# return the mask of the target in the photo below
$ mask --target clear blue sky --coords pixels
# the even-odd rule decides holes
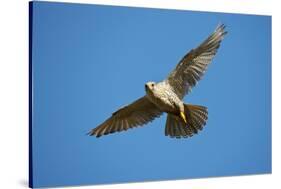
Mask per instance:
[[[207,177],[267,173],[271,173],[271,17],[263,16],[197,12],[105,6],[36,2],[34,6],[33,39],[33,156],[34,186],[51,186],[96,184]],[[194,137],[186,139],[172,139],[164,136],[164,130],[166,115],[143,127],[99,138],[90,137],[85,134],[109,117],[118,108],[135,100],[145,94],[144,85],[148,81],[160,81],[166,77],[186,52],[195,47],[211,33],[220,22],[226,24],[229,32],[222,44],[217,55],[204,76],[189,96],[185,97],[185,102],[207,106],[209,110],[209,119],[204,130]]]

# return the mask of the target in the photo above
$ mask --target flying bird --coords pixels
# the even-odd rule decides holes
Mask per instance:
[[[174,70],[170,73],[166,79],[158,83],[150,81],[145,84],[146,95],[142,97],[130,104],[121,108],[113,113],[111,117],[88,133],[89,135],[98,137],[112,133],[123,131],[140,126],[142,126],[152,121],[156,118],[160,117],[163,113],[167,112],[167,117],[165,129],[165,135],[174,138],[182,138],[190,137],[202,130],[205,125],[208,118],[208,111],[206,107],[198,105],[186,104],[183,101],[184,96],[187,95],[202,77],[210,63],[216,54],[224,37],[227,33],[225,30],[225,25],[220,24],[211,35],[196,48],[191,50],[183,57]]]

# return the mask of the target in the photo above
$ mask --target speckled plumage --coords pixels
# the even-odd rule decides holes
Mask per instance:
[[[168,114],[166,123],[165,134],[167,136],[179,138],[192,136],[202,130],[208,118],[208,112],[206,107],[196,105],[186,104],[182,101],[183,97],[192,89],[202,77],[213,58],[216,54],[221,42],[226,34],[225,27],[224,25],[219,25],[213,33],[204,41],[197,48],[193,49],[185,55],[175,68],[166,79],[158,83],[152,82],[147,82],[145,85],[146,95],[127,106],[121,108],[112,114],[112,116],[100,125],[90,131],[89,134],[94,135],[98,137],[112,133],[122,131],[146,124],[156,118],[161,116],[165,112]]]
[[[165,81],[164,81],[157,83],[153,88],[152,86],[153,82],[149,82],[145,85],[147,85],[146,90],[146,95],[149,100],[154,104],[163,112],[177,114],[181,109],[182,111],[184,110],[183,105],[183,103],[176,93],[172,90],[171,86]]]

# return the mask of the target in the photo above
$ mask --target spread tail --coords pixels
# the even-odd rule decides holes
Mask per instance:
[[[206,107],[202,106],[188,104],[184,104],[184,108],[185,112],[184,111],[184,116],[181,115],[177,116],[172,114],[168,114],[166,123],[165,134],[167,136],[179,138],[184,137],[184,138],[193,136],[193,135],[198,133],[199,130],[202,130],[205,125],[208,118],[208,111]],[[184,117],[187,119],[185,121],[181,118]]]

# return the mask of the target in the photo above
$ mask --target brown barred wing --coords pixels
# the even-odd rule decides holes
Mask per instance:
[[[145,96],[128,105],[121,108],[113,113],[111,117],[88,133],[89,135],[98,137],[112,133],[123,131],[140,126],[142,126],[155,119],[156,118],[161,116],[163,112],[161,111],[152,103]]]
[[[201,78],[205,72],[208,66],[216,54],[221,42],[226,34],[225,25],[219,25],[213,33],[202,43],[196,48],[187,53],[178,64],[174,70],[170,74],[167,79],[168,83],[181,100],[193,87],[194,87]]]

